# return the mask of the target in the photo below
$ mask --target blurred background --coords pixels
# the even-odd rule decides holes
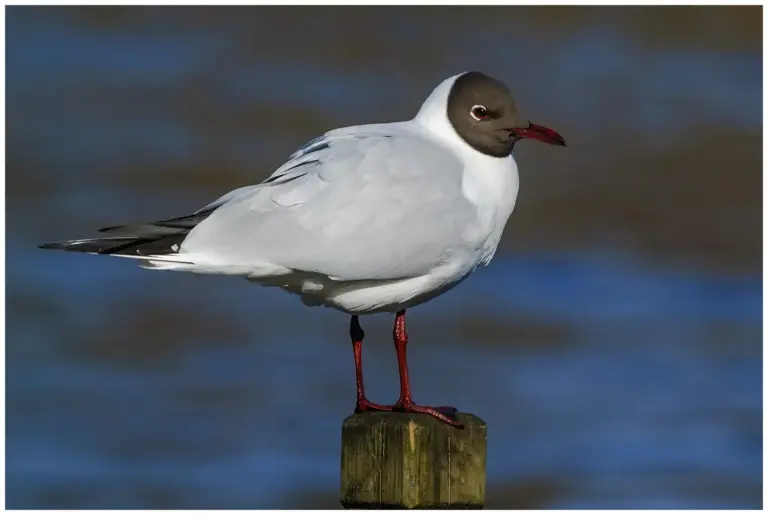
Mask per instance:
[[[341,420],[355,408],[354,369],[346,315],[328,309],[304,307],[295,297],[239,279],[144,271],[128,260],[37,250],[40,242],[90,236],[100,226],[185,215],[231,189],[264,179],[305,141],[338,126],[409,119],[438,82],[460,71],[481,70],[509,84],[526,115],[566,136],[568,149],[524,142],[515,148],[522,179],[519,200],[494,261],[450,293],[412,311],[409,321],[411,372],[417,402],[454,405],[488,422],[488,508],[760,508],[762,499],[761,296],[762,11],[760,7],[570,7],[428,8],[402,7],[54,8],[6,8],[7,362],[7,507],[12,508],[336,508],[338,499]],[[374,403],[396,401],[398,385],[390,315],[363,318],[367,388]]]

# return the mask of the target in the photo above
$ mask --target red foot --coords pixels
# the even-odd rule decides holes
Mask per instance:
[[[414,413],[423,413],[433,416],[443,422],[463,430],[464,426],[452,417],[459,411],[455,407],[447,406],[420,406],[412,403],[408,404],[382,405],[371,403],[366,399],[358,400],[355,410],[356,414],[367,411],[378,411]]]
[[[399,403],[395,405],[393,411],[412,413],[422,413],[430,415],[447,424],[451,425],[460,429],[465,427],[452,416],[458,411],[455,407],[447,406],[432,407],[430,406],[420,406],[411,402],[409,403]]]
[[[367,399],[357,400],[357,404],[355,409],[355,413],[359,413],[367,411],[393,411],[393,406],[389,405],[382,405],[376,404],[369,402]]]

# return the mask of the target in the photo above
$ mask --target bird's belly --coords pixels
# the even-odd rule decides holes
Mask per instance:
[[[396,281],[382,282],[378,284],[369,284],[358,287],[341,287],[338,292],[333,292],[320,303],[353,314],[363,314],[381,312],[397,312],[420,304],[432,299],[456,286],[463,278],[451,282],[437,283],[432,278],[427,276]]]
[[[367,314],[381,312],[395,312],[412,307],[427,301],[449,290],[465,279],[473,269],[453,264],[439,267],[428,274],[418,277],[395,280],[336,281],[324,276],[303,274],[297,274],[269,284],[262,281],[256,281],[266,285],[277,286],[300,296],[304,303],[311,306],[320,305],[337,309],[350,314]]]

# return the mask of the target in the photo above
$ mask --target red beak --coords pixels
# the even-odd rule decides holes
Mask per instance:
[[[527,138],[539,140],[549,144],[561,146],[566,146],[566,143],[564,139],[560,134],[553,130],[543,126],[535,124],[529,122],[528,128],[518,128],[510,129],[510,132],[520,138]]]

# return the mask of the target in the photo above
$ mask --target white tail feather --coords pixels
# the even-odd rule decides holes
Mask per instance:
[[[189,260],[187,256],[182,257],[182,255],[135,255],[113,254],[109,254],[110,256],[123,258],[136,259],[145,261],[158,262],[172,263],[194,265],[195,263]],[[97,255],[104,255],[90,251],[88,254]]]

